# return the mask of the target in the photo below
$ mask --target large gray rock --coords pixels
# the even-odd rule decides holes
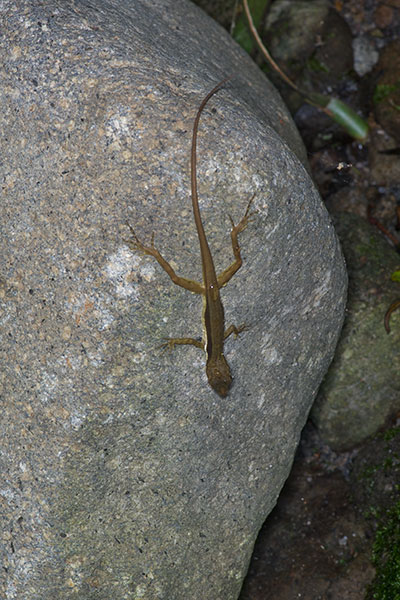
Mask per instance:
[[[320,382],[330,362],[342,322],[346,277],[338,242],[326,212],[299,157],[305,159],[300,139],[277,93],[225,32],[194,6],[181,0],[43,1],[4,0],[0,3],[1,237],[1,485],[2,577],[0,597],[9,600],[102,599],[231,600],[237,597],[259,527],[272,508],[290,468],[299,436]],[[218,270],[231,262],[229,213],[237,222],[254,192],[255,217],[241,238],[245,264],[224,291],[227,321],[250,325],[238,340],[228,339],[225,350],[235,378],[230,396],[220,399],[206,384],[203,352],[193,347],[181,347],[168,354],[157,350],[163,335],[201,335],[201,299],[173,285],[151,257],[135,255],[123,240],[129,237],[127,219],[145,241],[154,229],[158,246],[183,276],[200,278],[199,249],[190,208],[189,155],[192,121],[202,97],[224,74],[238,73],[212,100],[202,118],[199,136],[199,183],[202,212]]]

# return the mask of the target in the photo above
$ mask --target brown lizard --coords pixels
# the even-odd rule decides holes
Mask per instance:
[[[196,166],[196,146],[199,121],[203,110],[209,100],[225,83],[228,79],[224,79],[213,88],[206,96],[201,103],[194,121],[192,138],[191,155],[191,193],[193,213],[199,241],[203,276],[203,283],[194,281],[178,276],[171,266],[154,246],[154,233],[153,233],[150,246],[146,246],[140,241],[132,227],[128,224],[132,234],[132,239],[127,242],[132,249],[154,257],[176,285],[203,296],[204,305],[203,310],[204,338],[201,342],[193,338],[168,338],[163,346],[172,349],[176,345],[191,344],[204,350],[207,355],[206,372],[210,386],[223,398],[227,395],[232,382],[230,368],[223,353],[225,339],[232,333],[237,335],[246,328],[242,325],[236,328],[233,324],[225,330],[224,319],[224,311],[220,295],[220,290],[232,277],[242,265],[238,236],[246,227],[251,216],[250,208],[254,195],[247,206],[244,216],[236,226],[230,218],[232,224],[231,237],[232,247],[235,261],[217,277],[212,256],[203,226],[198,203]]]

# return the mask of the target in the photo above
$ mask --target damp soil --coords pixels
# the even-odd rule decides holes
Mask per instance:
[[[371,562],[372,546],[377,522],[371,509],[371,496],[366,490],[371,480],[364,478],[363,469],[369,474],[369,463],[365,464],[365,457],[369,455],[367,443],[362,449],[337,454],[322,443],[311,422],[305,427],[292,470],[275,507],[262,528],[255,546],[249,570],[239,600],[364,600],[369,585],[374,580],[375,570]],[[378,453],[374,442],[374,455],[383,461],[385,453],[382,440],[382,458]]]

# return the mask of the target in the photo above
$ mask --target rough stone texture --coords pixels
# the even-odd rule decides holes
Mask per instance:
[[[297,79],[301,78],[301,85],[315,92],[325,90],[327,84],[333,85],[353,67],[352,37],[351,30],[345,21],[337,11],[333,9],[329,0],[298,0],[292,3],[285,0],[274,0],[266,22],[267,30],[268,49],[279,63],[280,67],[285,66],[285,72],[289,68],[289,75]],[[317,35],[320,41],[319,45],[314,42]]]
[[[372,70],[372,69],[379,59],[379,53],[376,49],[376,44],[373,38],[365,35],[361,35],[354,38],[352,43],[354,55],[354,69],[359,76],[362,77]]]
[[[400,97],[399,81],[400,79],[400,40],[397,40],[387,45],[382,52],[375,70],[376,75],[375,77],[376,85],[374,97],[374,112],[377,121],[391,137],[393,137],[397,146],[400,142],[400,113],[399,109]]]
[[[342,321],[346,279],[343,261],[334,230],[304,167],[297,158],[305,158],[300,139],[276,91],[226,33],[194,6],[181,0],[114,1],[4,1],[0,2],[1,238],[0,269],[1,285],[1,541],[2,563],[0,597],[9,600],[100,599],[231,600],[237,597],[258,530],[272,508],[290,468],[299,435],[319,385],[331,359]],[[173,285],[151,258],[133,254],[124,242],[129,235],[127,219],[145,241],[154,229],[158,246],[183,276],[200,277],[199,251],[190,207],[189,160],[191,126],[200,100],[217,81],[234,72],[236,77],[212,99],[202,118],[199,137],[199,183],[202,211],[218,270],[231,263],[228,214],[238,220],[253,192],[256,216],[241,237],[245,265],[224,290],[227,322],[248,323],[249,329],[237,340],[229,339],[225,348],[235,379],[231,394],[223,401],[210,389],[205,378],[203,353],[194,347],[180,348],[170,354],[157,350],[163,335],[201,335],[201,299]]]
[[[335,216],[335,227],[341,241],[349,273],[349,294],[345,322],[333,362],[326,376],[312,411],[313,420],[317,424],[321,437],[335,450],[349,449],[377,432],[393,414],[400,409],[400,312],[393,313],[390,323],[391,333],[387,334],[384,328],[384,316],[389,306],[400,294],[400,285],[389,280],[391,273],[398,269],[399,257],[385,239],[363,219],[353,214],[342,213]]]

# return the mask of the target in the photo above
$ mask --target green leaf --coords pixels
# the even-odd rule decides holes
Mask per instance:
[[[354,138],[360,140],[364,140],[368,133],[368,125],[354,110],[341,101],[335,98],[331,98],[325,108],[325,110],[331,117],[334,120],[338,123]]]
[[[396,282],[400,282],[400,270],[397,270],[391,274],[391,280]]]
[[[304,96],[305,100],[309,103],[320,108],[334,120],[340,124],[353,138],[360,140],[364,140],[368,133],[368,125],[356,112],[338,99],[326,97],[316,93],[307,93],[301,90],[280,68],[264,45],[257,30],[257,26],[260,21],[264,11],[265,0],[243,0],[244,11],[238,20],[233,35],[243,48],[250,52],[253,46],[253,37],[263,55],[266,62],[277,72],[283,80],[300,94]],[[249,23],[248,24],[250,30],[247,34],[247,21],[244,14],[247,14]],[[322,65],[318,63],[315,68],[321,69]]]

